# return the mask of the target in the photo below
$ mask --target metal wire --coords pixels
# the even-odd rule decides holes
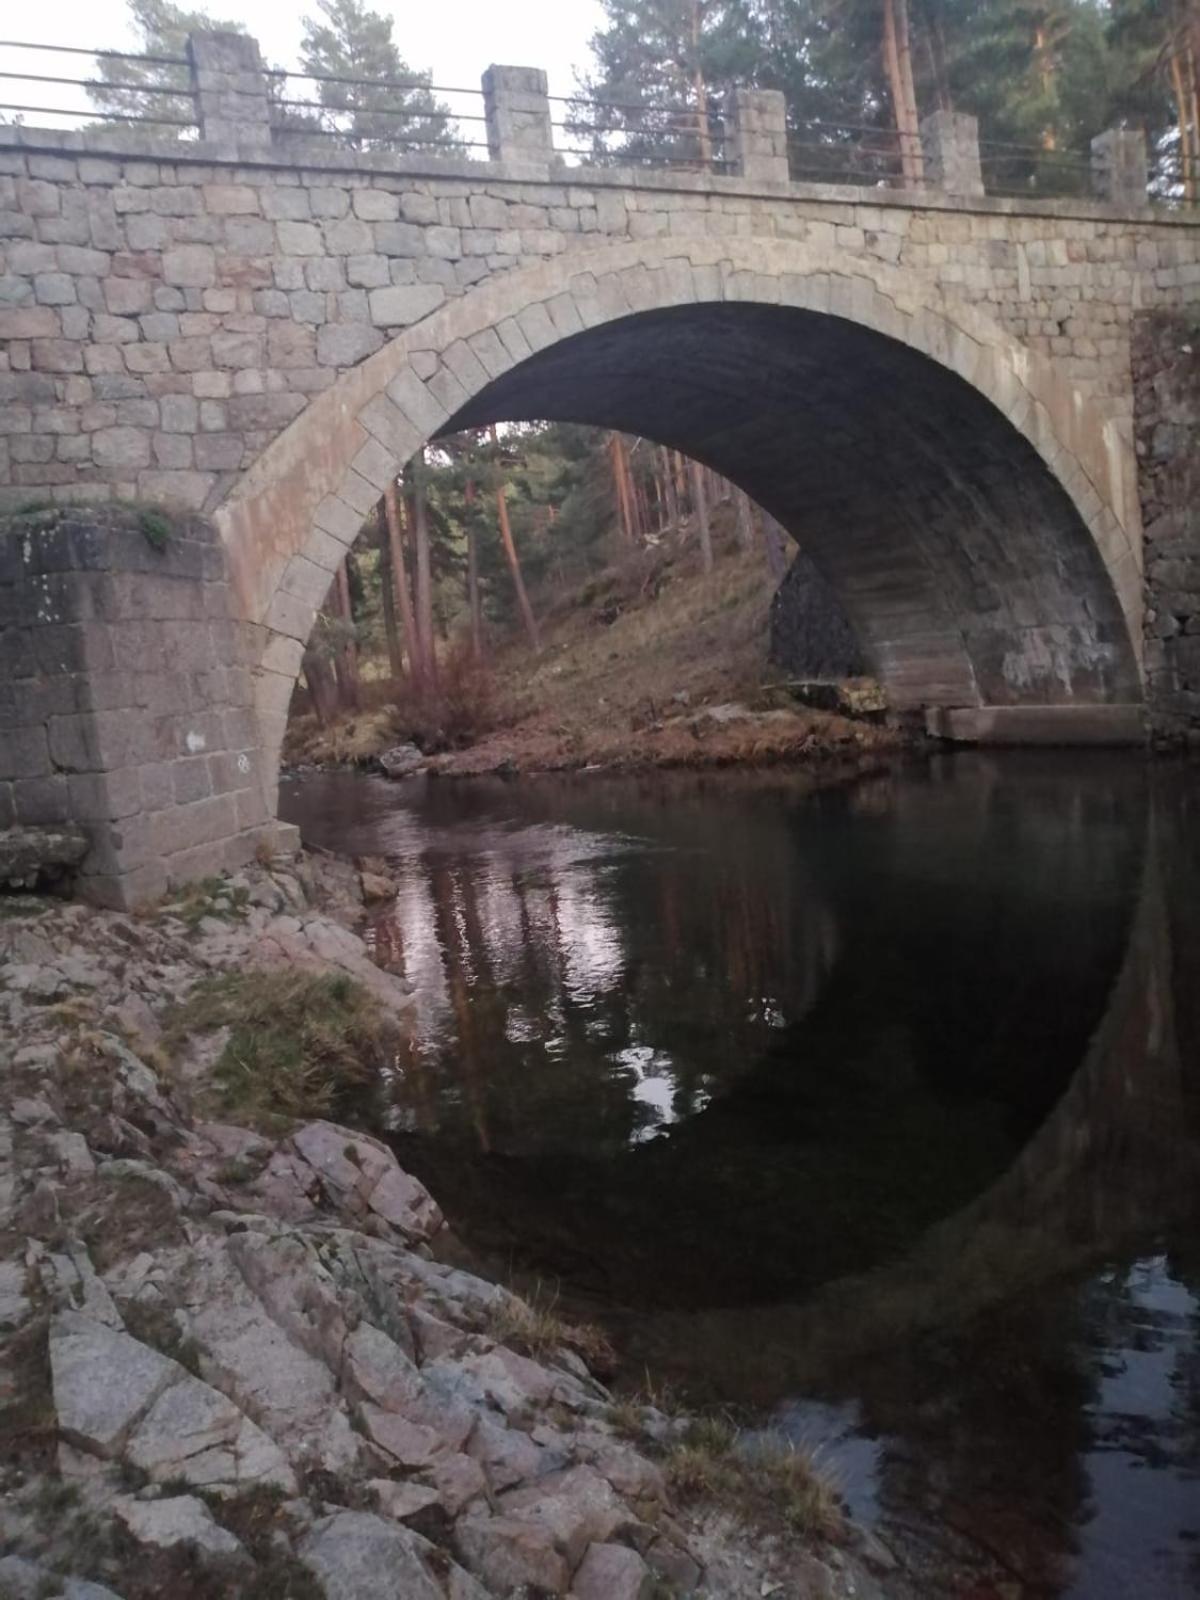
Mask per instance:
[[[345,140],[356,138],[372,143],[400,146],[413,146],[426,148],[437,147],[438,141],[433,139],[389,134],[381,135],[356,133],[352,130],[335,129],[304,125],[298,126],[272,122],[270,126],[272,132],[303,137],[312,136],[338,138]],[[444,143],[456,148],[487,149],[491,148],[485,142],[450,139]]]
[[[150,116],[133,113],[87,110],[71,108],[39,106],[9,103],[0,103],[0,110],[60,116],[87,117],[121,123],[140,122],[165,126],[198,127],[197,119],[184,119]]]
[[[379,78],[368,79],[334,74],[308,73],[285,69],[268,69],[264,75],[275,78],[292,78],[307,81],[335,83],[363,87],[406,89],[419,89],[436,94],[473,95],[481,98],[483,92],[479,87],[469,88],[433,85],[421,80],[395,80]]]
[[[414,110],[410,108],[378,106],[365,107],[344,103],[330,103],[280,98],[272,102],[276,105],[319,112],[335,111],[369,115],[380,115],[398,117],[419,117],[429,120],[487,123],[486,116],[461,114],[450,111],[438,111]]]
[[[185,57],[143,54],[109,49],[90,49],[48,44],[40,44],[27,41],[0,41],[0,48],[13,49],[24,49],[100,57],[108,57],[139,61],[150,64],[188,66],[190,61]]]
[[[67,78],[44,75],[6,72],[0,69],[0,79],[15,81],[50,83],[118,91],[128,91],[194,99],[194,92],[190,89],[180,89],[159,87],[148,84],[125,83],[100,79]]]

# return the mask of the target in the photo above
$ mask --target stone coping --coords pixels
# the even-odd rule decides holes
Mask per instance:
[[[459,160],[335,150],[295,141],[293,148],[246,148],[203,140],[175,143],[122,128],[122,137],[114,140],[109,129],[59,130],[0,124],[0,149],[35,154],[90,156],[130,162],[145,161],[251,169],[483,183],[635,189],[652,192],[727,195],[766,199],[936,211],[1004,217],[1027,216],[1074,220],[1144,222],[1183,228],[1200,228],[1200,209],[1188,212],[1150,205],[1123,209],[1090,199],[1052,198],[1028,201],[1010,197],[949,195],[932,188],[913,190],[803,182],[770,183],[728,175],[684,173],[631,167],[574,167],[479,160]]]

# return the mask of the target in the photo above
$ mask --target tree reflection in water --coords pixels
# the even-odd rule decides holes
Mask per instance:
[[[464,1236],[495,1263],[553,1275],[612,1319],[634,1360],[682,1378],[693,1391],[766,1408],[785,1429],[834,1431],[852,1495],[897,1542],[922,1594],[1164,1599],[1198,1592],[1200,1425],[1195,1248],[1200,1038],[1200,874],[1195,781],[1127,761],[973,756],[922,765],[815,794],[789,775],[551,780],[398,787],[340,779],[307,779],[288,812],[315,843],[392,857],[401,898],[376,929],[381,955],[412,978],[420,995],[418,1034],[394,1081],[391,1120],[403,1160],[432,1184]]]

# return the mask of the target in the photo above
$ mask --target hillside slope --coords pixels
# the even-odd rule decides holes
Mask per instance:
[[[899,736],[881,723],[851,719],[797,705],[768,661],[769,611],[774,585],[762,555],[720,538],[713,572],[705,574],[692,544],[640,552],[605,570],[543,615],[540,653],[513,639],[494,651],[485,673],[451,664],[449,702],[432,713],[386,683],[367,685],[370,710],[323,730],[311,714],[293,715],[285,755],[289,762],[363,761],[410,737],[430,754],[429,767],[445,774],[610,765],[698,765],[764,762],[893,747]]]

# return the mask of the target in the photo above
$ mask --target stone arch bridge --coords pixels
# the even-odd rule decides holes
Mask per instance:
[[[923,126],[928,184],[917,191],[791,183],[782,97],[743,90],[731,97],[732,174],[567,166],[556,155],[544,74],[493,67],[483,80],[490,160],[363,154],[272,128],[267,81],[253,40],[197,34],[188,46],[200,137],[163,143],[119,127],[68,133],[0,126],[0,494],[14,511],[0,566],[0,822],[79,819],[93,831],[88,870],[96,896],[127,902],[247,850],[271,822],[284,721],[303,649],[336,568],[389,479],[421,445],[464,426],[543,417],[621,428],[685,450],[744,487],[800,541],[837,594],[891,700],[957,737],[1135,740],[1148,709],[1178,725],[1200,712],[1200,580],[1190,495],[1197,393],[1184,336],[1200,291],[1200,218],[1146,205],[1145,154],[1134,134],[1106,134],[1094,148],[1099,200],[1017,201],[984,195],[973,119],[940,112]],[[161,504],[189,514],[160,550],[138,536],[136,516],[83,510],[108,500]],[[63,503],[62,514],[21,512],[31,502]]]

